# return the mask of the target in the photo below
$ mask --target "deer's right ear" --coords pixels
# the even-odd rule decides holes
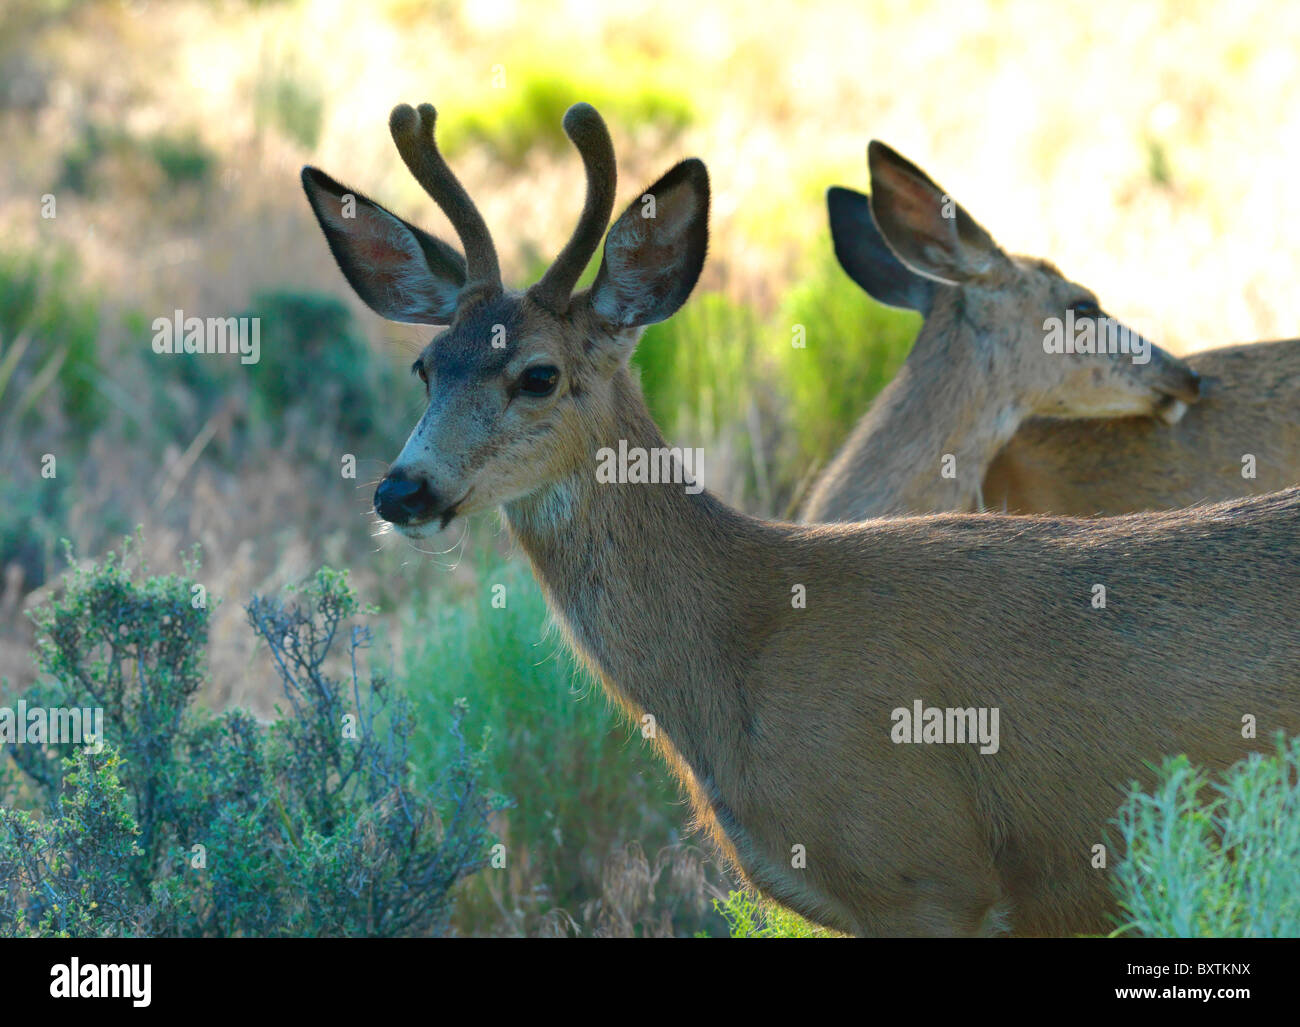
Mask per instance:
[[[664,321],[679,309],[692,292],[705,261],[708,233],[709,186],[705,164],[693,158],[680,162],[632,203],[616,222],[606,238],[602,263],[589,295],[592,310],[607,322],[618,327],[637,327]]]
[[[844,271],[875,300],[889,306],[913,310],[928,316],[938,283],[908,268],[889,247],[872,216],[869,197],[857,191],[837,186],[827,190],[828,214],[835,254]]]
[[[309,166],[302,169],[301,178],[306,195],[339,268],[358,295],[376,313],[396,322],[444,325],[452,321],[460,292],[466,281],[466,261],[455,249],[402,219],[360,193],[346,188],[318,169]]]
[[[888,244],[903,261],[918,272],[948,284],[976,283],[991,278],[1010,261],[986,230],[919,168],[877,139],[869,143],[868,160],[871,179],[871,207],[875,220]]]

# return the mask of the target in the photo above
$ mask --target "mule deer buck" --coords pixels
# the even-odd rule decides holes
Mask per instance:
[[[877,141],[869,146],[872,197],[837,187],[827,193],[834,248],[843,268],[868,294],[884,304],[918,311],[927,319],[901,372],[881,394],[810,492],[802,516],[807,521],[853,520],[903,512],[959,512],[986,507],[1014,512],[1089,515],[1178,508],[1203,501],[1276,491],[1300,481],[1300,340],[1208,351],[1179,362],[1151,345],[1148,365],[1134,364],[1128,355],[1051,354],[1043,347],[1047,318],[1105,321],[1095,296],[1040,259],[1007,254],[920,169]]]
[[[1267,596],[1260,583],[1293,581],[1299,571],[1300,491],[1188,511],[1097,521],[949,516],[807,526],[753,519],[690,486],[597,480],[599,451],[622,444],[655,454],[666,447],[628,363],[644,326],[668,318],[689,298],[705,259],[710,186],[703,162],[684,159],[648,188],[613,224],[591,289],[572,291],[608,226],[616,185],[613,143],[593,108],[576,104],[563,121],[586,166],[587,197],[574,234],[539,282],[523,293],[505,290],[489,229],[434,145],[434,108],[395,108],[389,127],[407,166],[457,229],[466,256],[312,167],[303,169],[303,186],[345,278],[376,313],[397,321],[449,326],[423,349],[413,369],[427,390],[427,407],[374,495],[377,513],[408,539],[430,538],[458,518],[501,507],[574,651],[630,714],[654,716],[656,743],[688,790],[700,820],[758,888],[812,920],[848,932],[877,935],[1055,934],[1105,930],[1111,905],[1105,872],[1091,869],[1092,849],[1144,762],[1181,749],[1210,768],[1223,768],[1258,745],[1242,736],[1242,717],[1257,717],[1260,734],[1300,731],[1300,600],[1294,588]],[[949,725],[982,709],[1001,732],[991,746],[915,744],[899,724],[914,703],[956,712]],[[1112,598],[1103,610],[1092,605],[1099,582]]]

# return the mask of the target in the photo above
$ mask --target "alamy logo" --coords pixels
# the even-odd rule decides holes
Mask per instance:
[[[173,318],[157,317],[151,324],[153,330],[152,349],[156,354],[239,354],[242,364],[257,364],[260,359],[260,317],[185,317],[182,310],[176,309]]]
[[[1086,317],[1076,320],[1074,309],[1068,309],[1065,318],[1051,317],[1044,320],[1044,352],[1050,354],[1089,354],[1104,355],[1129,354],[1134,364],[1147,364],[1150,359],[1150,343],[1138,333],[1112,318],[1106,317]]]
[[[103,751],[103,708],[63,708],[29,707],[25,700],[19,700],[16,708],[0,706],[0,746],[7,744],[77,744],[86,746],[93,754]]]
[[[603,447],[597,451],[596,480],[601,483],[684,484],[686,494],[697,494],[703,491],[702,478],[703,450],[698,448],[659,447],[648,450],[642,447],[629,447],[626,440],[620,440],[617,450],[611,447]]]
[[[55,998],[130,998],[134,1007],[143,1008],[151,1004],[151,964],[83,964],[74,956],[68,964],[55,964],[51,970],[50,995]]]
[[[921,699],[916,699],[911,708],[900,707],[893,710],[890,718],[895,723],[891,731],[891,740],[896,744],[980,744],[980,754],[996,754],[999,749],[999,720],[1000,712],[998,708],[949,708],[925,707]]]

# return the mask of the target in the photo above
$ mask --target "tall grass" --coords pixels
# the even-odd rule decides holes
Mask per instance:
[[[850,428],[901,367],[923,322],[918,314],[887,307],[870,298],[838,265],[828,236],[822,236],[811,247],[805,261],[805,271],[787,293],[776,318],[775,334],[780,333],[782,344],[774,347],[781,388],[788,400],[789,417],[797,440],[797,453],[803,461],[825,460],[838,448]],[[793,346],[797,328],[802,328],[804,347]]]
[[[723,900],[715,900],[714,906],[726,922],[730,938],[828,938],[839,937],[838,933],[811,923],[795,913],[748,890],[734,890]]]
[[[483,554],[476,582],[462,598],[448,601],[428,595],[403,615],[404,636],[416,639],[403,652],[403,679],[409,682],[420,721],[459,696],[471,700],[466,731],[490,738],[484,783],[514,800],[515,806],[496,828],[507,847],[506,875],[487,874],[469,888],[458,914],[460,929],[473,930],[505,920],[509,930],[532,933],[544,915],[557,907],[578,918],[583,903],[601,893],[605,862],[633,841],[650,854],[680,842],[688,813],[660,760],[573,661],[557,632],[549,627],[545,602],[528,566]],[[418,734],[412,750],[431,767],[446,757],[447,738],[439,732]],[[688,933],[699,926],[699,914],[685,913],[695,919],[682,927]],[[494,597],[503,597],[505,606],[493,606]]]

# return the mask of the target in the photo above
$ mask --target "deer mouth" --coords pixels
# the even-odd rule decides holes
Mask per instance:
[[[440,512],[402,522],[390,522],[396,531],[406,537],[413,539],[424,539],[441,532],[458,516],[463,505],[473,491],[471,487],[462,497],[445,508]]]
[[[458,514],[461,507],[469,497],[473,490],[471,486],[461,498],[453,503],[445,509],[438,519],[440,519],[439,530],[444,530],[449,524]]]

